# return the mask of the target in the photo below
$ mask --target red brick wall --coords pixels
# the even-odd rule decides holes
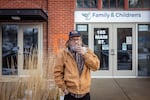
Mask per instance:
[[[74,27],[74,10],[75,6],[74,4],[75,0],[48,0],[48,38],[49,38],[48,42],[49,52],[55,52],[55,53],[59,51],[63,46],[64,48],[64,45],[66,41],[68,38],[68,32],[72,30]]]
[[[47,0],[0,0],[0,8],[5,8],[14,9],[18,8],[20,9],[24,8],[22,9],[27,8],[34,8],[32,9],[37,8],[41,8],[46,10],[47,8]]]
[[[42,9],[46,12],[49,12],[46,10],[48,10],[47,6],[48,4],[48,0],[0,0],[0,9]],[[47,55],[48,47],[48,37],[47,39],[48,35],[47,22],[44,22],[43,25],[43,52],[44,56]],[[31,23],[34,21],[28,21],[27,22]],[[22,21],[21,23],[23,23]]]
[[[52,53],[50,52],[56,53],[60,48],[64,47],[64,45],[66,41],[68,38],[68,32],[72,30],[73,30],[74,26],[74,16],[75,0],[0,0],[0,9],[35,9],[39,8],[44,10],[47,14],[48,12],[48,28],[46,22],[45,22],[43,26],[44,26],[43,33],[44,33],[43,40],[44,53],[48,53],[46,51],[48,48],[48,52]]]

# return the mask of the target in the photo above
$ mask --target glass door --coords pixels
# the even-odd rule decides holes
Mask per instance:
[[[111,60],[112,58],[113,52],[112,50],[113,46],[112,44],[113,38],[110,38],[113,36],[112,25],[108,24],[95,24],[91,26],[91,28],[90,33],[93,33],[88,35],[90,36],[88,37],[93,37],[91,38],[93,39],[89,38],[90,42],[89,40],[89,47],[93,49],[94,53],[97,55],[100,60],[101,64],[100,62],[100,66],[101,66],[99,70],[95,72],[92,72],[92,76],[96,77],[103,76],[112,76],[112,67],[113,69],[112,64],[113,64]]]
[[[100,60],[101,64],[99,65],[101,66],[99,70],[95,72],[92,72],[92,76],[96,77],[103,76],[113,77],[118,76],[135,76],[136,74],[135,70],[136,68],[135,64],[136,66],[135,60],[135,56],[136,52],[134,52],[136,47],[132,44],[135,44],[135,27],[134,25],[118,24],[101,24],[103,25],[98,24],[98,25],[95,24],[90,27],[92,27],[90,31],[94,34],[89,34],[89,37],[93,37],[94,38],[89,41],[91,41],[89,46],[91,47]]]
[[[41,34],[40,25],[22,24],[2,24],[1,27],[0,41],[2,41],[0,45],[1,48],[0,55],[2,55],[0,59],[1,76],[2,75],[24,75],[28,73],[30,69],[37,69],[38,61],[40,57],[41,52],[39,52],[39,49],[42,47],[40,43],[42,43],[41,40]],[[33,64],[30,62],[34,62]]]
[[[40,33],[40,29],[39,25],[21,25],[20,28],[19,33],[21,34],[18,34],[18,45],[20,49],[19,50],[18,55],[19,63],[18,61],[19,71],[19,75],[25,75],[29,74],[29,71],[32,70],[36,70],[38,65],[39,65],[39,61],[38,63],[39,57],[40,55],[38,54],[39,48],[40,47],[39,42],[40,38],[39,37]]]
[[[129,24],[115,24],[114,27],[114,45],[115,43],[114,48],[115,53],[114,58],[115,60],[114,61],[113,76],[136,76],[136,61],[135,63],[136,59],[136,45],[135,45],[136,43],[135,38],[136,36],[135,31],[136,33],[135,29],[135,25]]]

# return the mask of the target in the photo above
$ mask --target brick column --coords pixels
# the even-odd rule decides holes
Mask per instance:
[[[74,0],[48,0],[48,51],[51,53],[56,53],[63,47],[65,43],[68,38],[68,32],[72,30],[74,27],[74,12],[75,4]]]

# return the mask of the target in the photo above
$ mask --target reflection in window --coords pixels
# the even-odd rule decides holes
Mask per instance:
[[[148,25],[139,25],[138,28],[138,75],[141,76],[150,76],[150,24]]]
[[[82,0],[77,0],[77,8],[82,8],[83,7],[83,3]]]
[[[90,0],[84,0],[84,8],[90,8]]]
[[[24,64],[23,69],[28,69],[31,68],[29,69],[36,68],[37,68],[37,58],[38,54],[37,56],[38,51],[37,53],[38,47],[38,29],[36,28],[28,28],[24,30],[23,33],[24,41],[23,39],[24,54]],[[32,60],[32,64],[31,62]]]
[[[113,8],[124,8],[124,0],[102,0],[102,8],[108,9]]]
[[[16,75],[18,72],[17,68],[18,50],[19,48],[17,46],[17,42],[18,26],[16,25],[2,25],[2,75]]]
[[[77,0],[77,8],[97,8],[97,4],[98,0]]]
[[[118,8],[124,8],[124,0],[118,0],[117,5]]]
[[[144,2],[143,7],[144,8],[150,8],[150,0],[144,0],[143,4]]]
[[[94,52],[98,57],[99,58],[101,63],[99,64],[101,64],[100,67],[101,65],[100,69],[105,70],[109,70],[109,37],[108,36],[109,32],[108,28],[94,28]]]
[[[110,8],[116,8],[117,6],[115,1],[117,0],[110,0]]]
[[[117,28],[117,62],[118,66],[117,69],[120,70],[132,70],[132,28]]]
[[[130,0],[128,1],[129,5],[129,8],[150,8],[150,0]]]
[[[102,7],[105,8],[109,8],[109,0],[102,0]]]

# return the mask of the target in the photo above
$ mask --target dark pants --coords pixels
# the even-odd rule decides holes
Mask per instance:
[[[73,97],[70,93],[67,95],[65,95],[64,100],[90,100],[90,94],[88,92],[84,97],[80,98],[77,98]]]

